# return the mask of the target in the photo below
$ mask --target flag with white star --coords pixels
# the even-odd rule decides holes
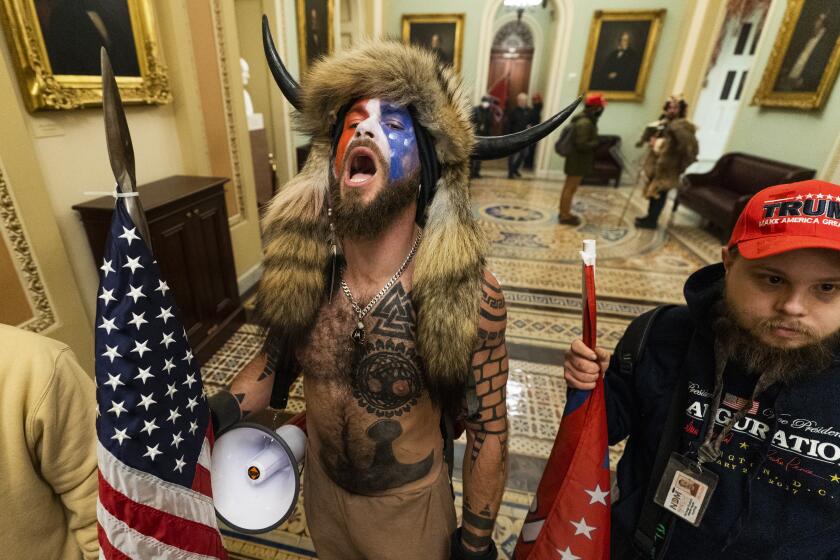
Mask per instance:
[[[610,479],[606,414],[603,377],[597,381],[595,389],[589,391],[569,390],[562,420],[550,455],[530,509],[527,515],[514,551],[514,560],[608,560],[610,556]],[[583,260],[583,342],[590,348],[595,348],[596,341],[595,248],[593,241],[591,246],[584,242],[585,251],[580,253]]]
[[[123,198],[117,200],[100,275],[95,336],[99,481],[98,515],[101,556],[108,559],[139,558],[226,559],[213,507],[210,478],[210,454],[213,437],[210,416],[197,361],[193,355],[166,282],[162,280],[156,262],[126,210]]]

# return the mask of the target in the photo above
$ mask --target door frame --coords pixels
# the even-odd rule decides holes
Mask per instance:
[[[551,49],[549,72],[545,77],[544,108],[544,116],[547,117],[560,111],[570,100],[561,99],[572,32],[572,16],[574,12],[572,0],[549,0],[555,9],[554,40]],[[493,0],[485,4],[480,30],[479,44],[474,97],[476,105],[487,88],[490,53],[495,32],[493,24],[497,10],[502,5],[504,0]],[[535,156],[535,173],[543,176],[548,175],[552,142],[545,140],[538,144]]]

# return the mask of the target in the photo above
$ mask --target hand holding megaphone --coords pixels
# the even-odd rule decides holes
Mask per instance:
[[[232,528],[245,533],[261,533],[274,529],[286,520],[294,510],[300,489],[300,476],[299,467],[304,458],[306,448],[305,413],[301,412],[275,431],[259,424],[243,422],[235,425],[226,431],[216,440],[211,457],[212,489],[215,508],[219,518]]]

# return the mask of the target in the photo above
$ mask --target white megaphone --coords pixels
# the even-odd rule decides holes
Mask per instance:
[[[223,433],[216,441],[211,455],[211,474],[213,500],[217,515],[222,521],[235,530],[246,533],[261,533],[274,529],[286,520],[295,509],[300,488],[299,466],[305,455],[306,434],[298,425],[286,424],[274,431],[264,426],[253,423],[239,423]],[[292,421],[304,418],[302,413]]]

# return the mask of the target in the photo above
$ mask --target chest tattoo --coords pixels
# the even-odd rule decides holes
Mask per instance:
[[[379,417],[389,418],[407,413],[418,401],[424,386],[415,349],[402,342],[395,343],[390,339],[384,340],[378,338],[373,344],[368,343],[362,356],[354,368],[352,386],[353,394],[359,406],[368,412]]]
[[[423,460],[413,463],[400,463],[394,454],[393,443],[403,432],[401,424],[395,420],[381,419],[372,424],[366,431],[366,436],[374,445],[373,457],[368,467],[362,467],[349,460],[349,448],[343,453],[335,453],[330,443],[322,447],[320,455],[322,461],[327,467],[334,481],[350,492],[365,494],[379,492],[399,487],[424,477],[429,473],[434,462],[434,449]]]

